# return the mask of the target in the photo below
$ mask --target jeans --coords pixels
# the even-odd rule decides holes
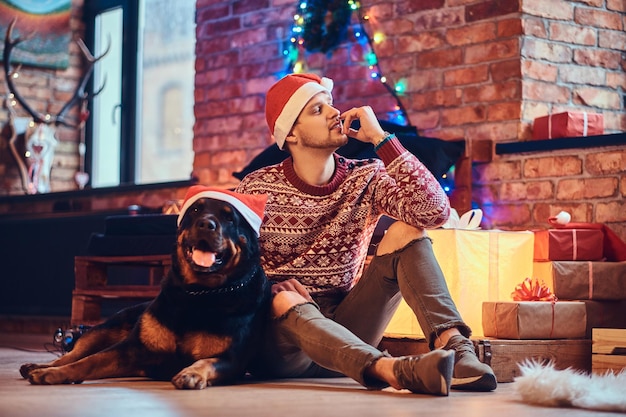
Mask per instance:
[[[382,356],[390,356],[376,348],[382,339],[383,333],[403,297],[415,314],[421,327],[428,339],[431,350],[438,333],[456,326],[462,334],[469,338],[471,331],[461,318],[450,296],[444,277],[433,253],[431,240],[427,237],[414,240],[404,247],[392,253],[374,257],[359,281],[345,297],[318,297],[315,304],[308,303],[295,306],[282,316],[271,320],[266,336],[251,369],[254,376],[274,378],[349,376],[366,387],[375,388],[385,387],[381,381],[368,380],[364,374],[366,368]]]

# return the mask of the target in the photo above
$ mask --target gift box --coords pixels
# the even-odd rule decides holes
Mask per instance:
[[[604,133],[604,122],[602,114],[582,112],[564,112],[541,117],[535,119],[533,125],[532,139],[537,140],[568,137],[578,137],[585,136],[600,135]]]
[[[482,302],[482,324],[484,336],[506,339],[561,339],[584,338],[585,336],[587,318],[585,304],[578,301],[539,302],[531,301],[495,301],[495,302]]]
[[[543,281],[560,300],[626,300],[626,262],[601,262],[579,261],[552,261],[548,262],[533,262],[533,276]]]
[[[605,300],[601,301],[589,300],[584,300],[587,315],[586,338],[591,338],[592,334],[592,329],[597,328],[613,328],[626,329],[626,300]]]
[[[482,320],[481,301],[509,299],[513,288],[525,278],[531,276],[533,267],[533,233],[528,231],[468,230],[456,229],[434,229],[427,232],[433,242],[433,250],[444,275],[451,296],[464,320],[473,331],[473,336],[480,337],[482,329]],[[385,331],[387,335],[411,337],[424,337],[423,333],[413,313],[403,300]]]
[[[547,260],[560,261],[594,261],[603,260],[604,256],[604,249],[603,247],[604,235],[603,231],[598,229],[549,229],[543,230],[535,231],[534,249],[534,253],[533,257],[535,261],[543,261]]]

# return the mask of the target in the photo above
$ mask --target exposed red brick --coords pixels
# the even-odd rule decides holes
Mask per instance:
[[[400,54],[404,54],[434,49],[439,48],[446,44],[440,33],[432,32],[428,32],[426,33],[421,33],[402,36],[397,39],[396,50]]]
[[[598,30],[598,46],[602,48],[610,49],[620,51],[626,50],[626,31],[618,31]]]
[[[524,81],[524,93],[523,95],[525,99],[542,101],[549,103],[568,103],[570,100],[571,92],[569,88],[563,86],[559,86],[552,83],[537,82],[531,81]]]
[[[434,89],[441,89],[443,86],[443,74],[435,71],[416,71],[407,78],[407,92],[418,91],[422,91]]]
[[[463,52],[459,47],[450,49],[431,51],[419,53],[417,55],[416,63],[419,68],[444,68],[461,64],[463,59]]]
[[[482,66],[477,66],[446,71],[444,73],[444,86],[446,87],[477,84],[489,80],[489,73],[487,65],[480,65]]]
[[[621,109],[622,104],[620,96],[617,92],[602,88],[582,87],[580,88],[576,88],[573,93],[574,102],[588,106],[609,109]]]
[[[441,119],[442,126],[451,126],[467,124],[476,123],[486,120],[486,110],[484,105],[477,105],[473,106],[460,107],[452,109],[444,109],[441,111],[442,117],[442,121]]]
[[[264,9],[270,6],[270,0],[238,0],[234,1],[232,6],[233,14],[238,15],[251,12],[255,12],[260,9]]]
[[[521,65],[518,59],[513,59],[506,61],[502,61],[490,64],[490,69],[489,71],[493,82],[502,82],[508,80],[512,78],[518,79],[522,77],[521,70]]]
[[[472,64],[506,59],[514,56],[518,56],[519,52],[519,40],[515,38],[501,41],[496,41],[478,45],[469,46],[465,48],[465,63]]]
[[[554,43],[542,40],[526,39],[523,46],[523,53],[527,58],[532,59],[544,60],[556,63],[567,63],[571,62],[573,55],[572,47],[561,44]]]
[[[596,44],[597,34],[596,29],[589,27],[581,27],[570,23],[554,22],[550,22],[550,39],[552,40],[564,42],[572,44],[576,44],[592,46]]]
[[[623,30],[622,14],[621,13],[604,11],[596,9],[583,8],[577,7],[574,14],[574,21],[579,24],[585,26],[589,26],[614,30]]]
[[[613,197],[617,195],[618,180],[614,177],[612,178],[568,179],[560,180],[557,185],[557,200],[580,200],[600,198]]]
[[[543,0],[522,0],[522,11],[527,14],[543,18],[559,20],[572,20],[574,12],[574,3],[567,1],[560,1],[557,8],[554,2],[550,2]]]
[[[521,21],[523,34],[527,36],[531,36],[539,38],[546,39],[548,36],[545,23],[543,19],[525,16]]]
[[[506,182],[501,185],[499,196],[499,200],[504,201],[544,200],[549,199],[554,197],[554,187],[552,182],[548,181],[526,181],[522,182]]]
[[[523,172],[524,178],[561,177],[575,175],[580,175],[582,172],[582,161],[580,158],[573,156],[558,156],[556,157],[528,158],[524,163]]]
[[[489,164],[479,164],[474,169],[477,175],[476,180],[477,184],[482,184],[501,181],[521,179],[522,178],[521,169],[521,163],[518,161],[495,161]]]
[[[604,202],[598,202],[596,205],[596,221],[601,223],[620,222],[626,222],[626,202],[623,200],[620,201]]]
[[[505,120],[519,120],[521,111],[520,105],[518,101],[512,101],[514,102],[502,103],[498,103],[492,104],[487,107],[487,120],[492,121],[490,122]]]
[[[596,68],[584,66],[568,66],[559,70],[559,80],[562,82],[575,84],[604,85],[606,71],[601,68]]]
[[[490,1],[482,1],[478,3],[467,6],[465,10],[465,18],[467,22],[472,22],[497,17],[520,11],[520,5],[518,0],[492,0]]]
[[[409,14],[421,11],[436,9],[439,9],[443,7],[445,2],[444,0],[407,0],[397,5],[397,13],[401,15],[404,14]]]
[[[518,36],[523,34],[523,30],[522,21],[516,17],[516,18],[501,20],[497,22],[497,26],[496,35],[499,38],[505,38],[514,36]]]
[[[626,3],[623,2],[623,0],[606,0],[606,8],[611,11],[615,11],[626,12]],[[600,1],[602,0],[598,0],[596,1]]]
[[[596,176],[611,174],[626,173],[626,149],[618,149],[620,148],[606,152],[590,153],[585,158],[585,169],[590,174]]]
[[[456,45],[454,46],[482,43],[495,39],[496,35],[496,24],[493,22],[486,22],[462,27],[455,29],[456,28],[449,29],[446,33],[446,39],[450,45]]]
[[[469,126],[466,127],[464,136],[466,140],[491,140],[495,142],[507,142],[517,140],[518,136],[517,131],[518,121],[499,121],[497,122],[487,122]]]
[[[508,101],[512,99],[519,99],[521,96],[521,82],[516,80],[511,80],[506,82],[498,84],[490,84],[466,88],[464,90],[464,100],[466,103],[481,102],[504,101]]]
[[[587,49],[581,50],[579,49],[574,51],[574,62],[581,65],[601,67],[611,69],[619,69],[622,61],[621,53],[617,51],[597,50],[591,50]]]
[[[417,14],[414,18],[414,27],[416,31],[437,29],[454,27],[463,23],[464,19],[462,13],[462,8],[454,9],[449,9],[443,8],[435,11]]]

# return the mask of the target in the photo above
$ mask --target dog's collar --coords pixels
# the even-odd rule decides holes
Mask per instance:
[[[253,272],[244,280],[236,284],[226,287],[221,287],[212,289],[208,289],[196,291],[185,290],[185,294],[193,296],[199,296],[211,294],[230,293],[238,290],[249,284],[256,275],[258,271],[258,268],[255,268]]]

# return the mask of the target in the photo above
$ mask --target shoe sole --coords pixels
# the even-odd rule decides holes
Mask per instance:
[[[473,377],[459,378],[452,377],[451,384],[451,388],[456,390],[479,391],[486,392],[495,390],[497,386],[495,375],[491,374],[484,374],[482,375]]]

